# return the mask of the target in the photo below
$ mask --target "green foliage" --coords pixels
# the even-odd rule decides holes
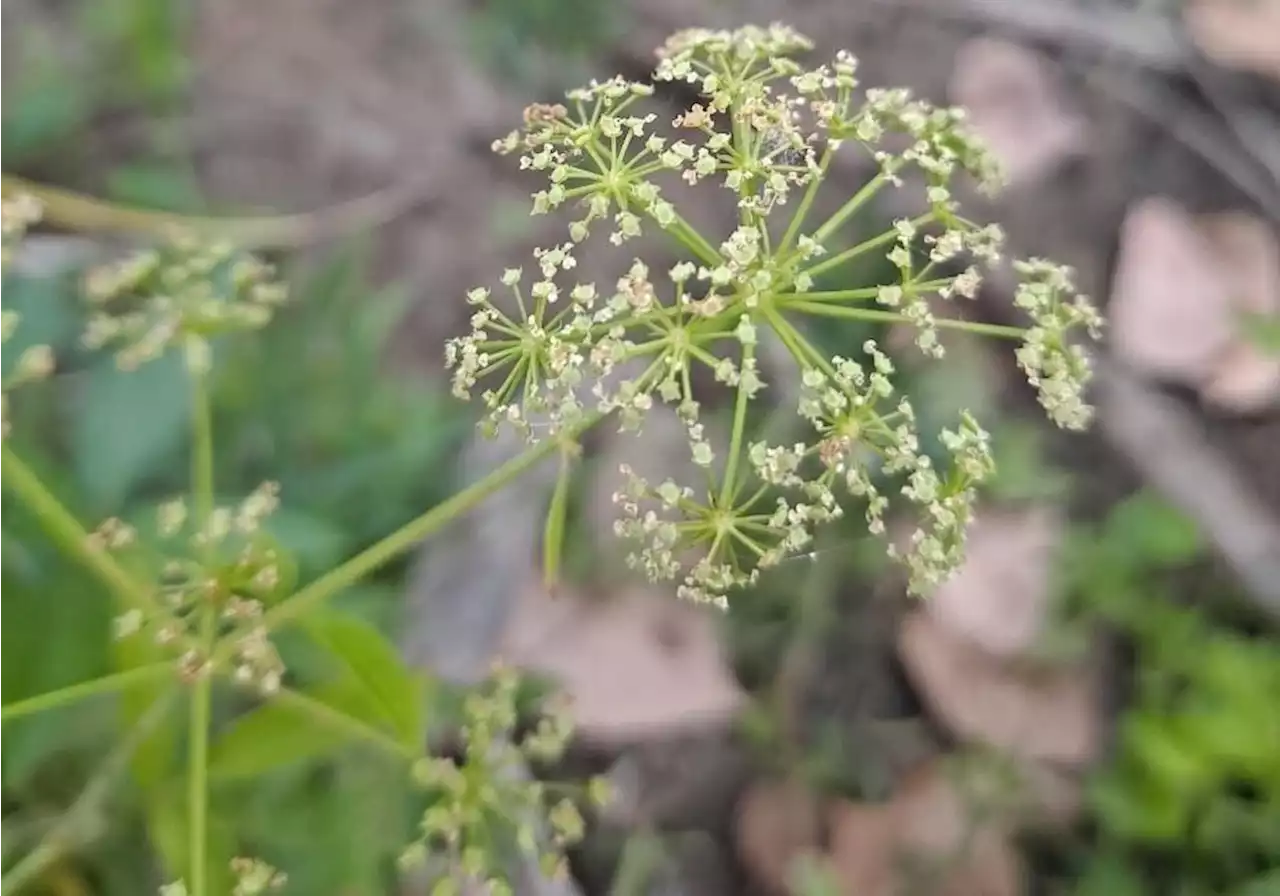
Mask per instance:
[[[1280,687],[1280,652],[1267,636],[1244,634],[1216,621],[1204,606],[1182,603],[1170,591],[1201,556],[1202,544],[1192,523],[1145,492],[1117,506],[1097,532],[1082,534],[1073,547],[1073,586],[1085,612],[1110,623],[1132,639],[1135,668],[1134,702],[1120,719],[1115,758],[1091,782],[1090,793],[1104,854],[1088,864],[1078,892],[1087,894],[1169,892],[1230,894],[1260,892],[1264,875],[1280,864],[1280,717],[1274,711],[1275,694]]]
[[[190,391],[185,385],[182,358],[172,353],[131,373],[119,370],[110,358],[102,358],[87,372],[80,393],[80,407],[74,412],[69,446],[81,489],[95,517],[120,513],[126,501],[158,468],[170,467],[182,461],[180,450],[185,443],[190,413]]]
[[[3,153],[7,167],[20,160],[30,159],[55,146],[64,146],[85,126],[94,101],[73,69],[61,64],[50,36],[36,32],[28,34],[16,51],[24,57],[17,76],[5,79],[1,133]]]
[[[568,64],[585,60],[590,52],[619,34],[627,11],[618,6],[585,0],[486,0],[472,7],[467,22],[467,36],[473,55],[494,73],[511,80],[527,81],[541,74],[545,81],[551,70],[562,72]]]
[[[392,646],[375,628],[357,619],[333,612],[317,612],[304,621],[305,630],[340,662],[342,669],[337,684],[350,686],[350,691],[358,702],[348,710],[350,715],[373,724],[387,724],[408,750],[415,750],[424,740],[426,730],[425,703],[426,677],[408,672]]]
[[[241,715],[224,730],[212,746],[209,772],[214,784],[237,780],[252,781],[283,766],[330,757],[340,747],[350,742],[355,735],[319,717],[301,705],[278,700],[269,702]],[[305,697],[341,711],[355,709],[350,714],[356,717],[362,708],[361,694],[336,683],[300,693]]]
[[[283,469],[291,506],[271,518],[258,538],[273,538],[280,559],[278,597],[287,596],[300,574],[311,577],[332,568],[438,501],[449,484],[435,474],[460,439],[462,423],[426,385],[389,375],[382,367],[382,346],[404,309],[395,296],[370,295],[360,251],[341,251],[303,277],[302,298],[285,328],[269,329],[258,343],[214,345],[220,376],[213,389],[219,490],[242,496],[270,470]],[[145,542],[155,536],[152,502],[172,494],[187,477],[191,394],[181,356],[174,352],[129,374],[79,346],[78,272],[48,278],[5,277],[4,306],[23,317],[4,353],[6,380],[26,348],[48,344],[59,354],[59,375],[24,388],[12,401],[13,444],[55,493],[86,520],[114,513],[133,523]],[[352,763],[343,749],[360,735],[293,703],[274,701],[235,716],[213,739],[209,769],[214,796],[210,833],[211,892],[220,893],[229,857],[246,844],[234,831],[249,830],[269,855],[279,842],[291,868],[314,864],[315,851],[291,828],[325,816],[334,842],[351,819],[322,782],[288,776],[300,763],[353,782],[369,762]],[[167,657],[164,649],[142,638],[110,642],[111,612],[100,587],[42,540],[37,520],[5,490],[4,517],[4,705]],[[327,658],[307,655],[297,671],[315,681],[300,692],[340,718],[377,721],[398,743],[421,745],[428,697],[423,678],[407,672],[377,628],[389,623],[401,567],[394,565],[334,603],[359,617],[334,612],[313,621]],[[159,680],[125,690],[116,711],[106,702],[54,710],[4,723],[4,778],[7,828],[37,807],[64,804],[76,794],[66,788],[91,777],[103,746],[137,723],[166,683]],[[144,798],[112,806],[113,825],[119,835],[146,825],[171,877],[181,876],[187,864],[182,717],[172,714],[139,744],[128,767]],[[395,836],[375,843],[362,835],[363,853],[344,849],[326,864],[334,880],[371,881],[389,866],[407,835],[400,828],[404,798],[371,797],[347,785],[344,794],[397,818]],[[264,825],[262,803],[218,798],[228,785],[284,774],[292,813]],[[146,862],[135,863],[132,875],[114,867],[116,848],[84,856],[111,892],[145,891]],[[385,830],[371,822],[370,837]]]
[[[188,58],[185,47],[185,27],[193,6],[183,0],[99,0],[86,6],[84,14],[89,31],[105,44],[105,58],[120,63],[115,87],[132,98],[142,97],[154,101],[171,99],[187,80]]]

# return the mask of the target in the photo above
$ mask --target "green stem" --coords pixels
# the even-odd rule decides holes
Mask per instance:
[[[0,456],[4,487],[15,492],[34,514],[51,539],[70,557],[78,561],[126,605],[146,611],[150,609],[150,602],[145,588],[133,580],[123,568],[107,553],[91,547],[88,533],[41,482],[39,477],[4,443]]]
[[[213,674],[211,666],[202,664],[198,670],[190,701],[188,741],[189,884],[193,896],[205,896],[207,889],[208,774]],[[192,421],[192,461],[193,501],[198,527],[207,528],[213,511],[214,493],[212,415],[206,375],[201,371],[192,371],[191,379],[193,400]],[[216,642],[218,610],[213,593],[206,593],[200,611],[199,632],[200,658],[206,662]],[[213,545],[207,542],[203,550],[206,565],[213,560]]]
[[[207,885],[207,861],[208,777],[209,733],[211,718],[212,675],[210,669],[204,668],[192,691],[189,719],[188,770],[188,806],[190,835],[188,881],[193,896],[205,896]]]
[[[722,484],[718,503],[721,510],[728,508],[734,495],[735,483],[741,450],[749,401],[748,378],[745,371],[754,357],[755,344],[747,344],[743,346],[742,365],[735,404],[734,417],[726,467]]]
[[[828,258],[812,267],[807,268],[804,272],[812,277],[817,277],[828,270],[846,263],[866,253],[896,241],[900,237],[896,229],[891,229]],[[911,224],[918,227],[932,220],[932,213],[928,213],[911,220]]]
[[[214,492],[213,473],[214,468],[212,428],[212,417],[207,379],[205,373],[193,372],[191,378],[193,399],[192,422],[193,443],[192,448],[191,470],[195,517],[198,526],[206,526],[213,511]]]
[[[775,332],[801,367],[811,364],[832,380],[836,379],[835,371],[829,359],[815,348],[801,333],[774,308],[766,307],[764,312]]]
[[[288,688],[281,688],[271,699],[304,711],[321,723],[374,745],[401,758],[412,760],[418,755],[407,746],[384,732],[307,695]]]
[[[559,450],[565,439],[575,439],[602,419],[603,415],[597,412],[591,414],[559,438],[549,438],[499,467],[484,478],[439,504],[393,533],[313,582],[267,612],[262,619],[262,625],[269,631],[291,623],[342,590],[350,587],[386,563],[415,546],[421,541],[505,486],[553,452]],[[214,660],[226,659],[218,653]]]
[[[805,220],[817,195],[818,190],[826,175],[833,153],[828,143],[819,162],[819,170],[810,174],[810,181],[799,205],[783,237],[776,250],[776,257],[785,259]]]
[[[820,243],[825,243],[836,230],[877,194],[887,180],[887,176],[883,172],[878,174],[869,181],[842,206],[834,215],[818,228],[814,236],[815,240]]]
[[[169,660],[136,668],[88,681],[82,682],[5,705],[0,711],[0,721],[9,722],[27,715],[48,710],[89,697],[124,690],[136,684],[173,674],[175,666]]]
[[[906,315],[896,312],[874,309],[798,301],[785,304],[785,309],[814,315],[864,321],[913,324]],[[1026,331],[1018,327],[981,323],[948,318],[939,318],[934,323],[940,329],[952,329],[979,335],[1020,340],[1025,337]]]
[[[687,248],[706,265],[713,267],[719,266],[722,260],[718,251],[694,228],[681,216],[676,212],[672,211],[673,221],[666,229],[670,232]]]
[[[49,868],[68,853],[82,846],[94,836],[92,821],[99,813],[116,780],[127,767],[129,759],[163,719],[175,701],[178,691],[174,687],[156,699],[128,735],[105,760],[81,794],[35,849],[4,875],[0,890],[0,896],[18,893],[35,881]]]
[[[884,286],[871,286],[844,290],[799,292],[793,293],[777,293],[773,298],[786,302],[790,300],[813,301],[860,301],[877,298]],[[952,277],[933,280],[908,283],[910,292],[915,294],[937,291],[953,282]]]

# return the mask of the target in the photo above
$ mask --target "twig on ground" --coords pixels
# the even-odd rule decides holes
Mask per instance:
[[[360,198],[308,213],[255,217],[226,217],[191,216],[126,206],[101,200],[72,191],[37,183],[9,174],[3,174],[2,183],[4,195],[29,194],[41,203],[44,222],[77,232],[138,236],[154,239],[166,237],[175,231],[189,231],[206,238],[227,240],[247,249],[277,249],[296,248],[340,236],[365,227],[381,226],[412,209],[431,202],[434,190],[424,182],[400,183]]]

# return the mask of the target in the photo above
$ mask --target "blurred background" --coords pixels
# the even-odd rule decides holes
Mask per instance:
[[[929,434],[970,408],[993,433],[1000,473],[985,502],[965,570],[926,608],[912,602],[853,512],[808,561],[789,563],[720,619],[631,580],[608,534],[612,483],[620,460],[680,470],[683,432],[657,421],[641,443],[601,434],[575,501],[568,594],[542,595],[534,560],[549,481],[540,474],[339,600],[395,637],[408,657],[464,685],[498,651],[576,700],[581,732],[560,776],[607,772],[623,797],[592,824],[568,891],[530,883],[528,893],[717,894],[1280,894],[1280,3],[1275,0],[623,0],[271,0],[6,0],[3,7],[3,173],[113,203],[89,213],[69,199],[28,237],[4,275],[3,302],[25,321],[3,352],[6,377],[25,345],[50,343],[60,358],[56,376],[14,397],[12,444],[83,521],[139,516],[186,482],[188,398],[173,357],[127,375],[79,345],[81,273],[146,241],[119,208],[228,217],[293,216],[254,245],[288,277],[294,301],[267,330],[219,347],[215,431],[220,497],[241,498],[265,478],[280,481],[284,506],[269,525],[309,579],[365,548],[500,462],[442,379],[442,343],[467,321],[463,294],[561,238],[560,223],[528,217],[529,179],[488,149],[534,103],[594,77],[644,77],[672,30],[784,21],[818,40],[816,59],[851,49],[867,86],[905,86],[935,101],[962,103],[1010,172],[1010,188],[994,199],[968,195],[970,217],[1004,224],[1013,254],[1064,261],[1112,320],[1098,363],[1096,427],[1072,437],[1047,428],[1006,347],[956,338],[942,366],[902,351],[903,381]],[[414,808],[397,773],[358,751],[230,780],[215,798],[228,841],[289,871],[289,894],[426,893],[395,870]],[[3,511],[3,703],[101,675],[110,667],[110,609],[102,594],[54,553],[6,493]],[[3,836],[6,868],[72,806],[122,732],[109,700],[6,724],[3,735]],[[121,787],[92,811],[81,842],[32,891],[66,895],[154,893],[166,860],[164,811]],[[871,208],[843,238],[852,246],[919,202],[910,185]],[[830,351],[852,353],[869,336],[900,348],[900,332],[853,324],[812,334]],[[994,277],[968,316],[1018,324],[1007,284]],[[855,159],[836,169],[831,202],[852,194],[869,170]],[[830,290],[873,282],[885,271],[864,264],[829,272]],[[586,262],[603,287],[619,274],[611,262]],[[653,243],[650,266],[663,271],[679,256]],[[717,228],[721,212],[709,205],[690,216]],[[689,97],[659,95],[672,114]]]

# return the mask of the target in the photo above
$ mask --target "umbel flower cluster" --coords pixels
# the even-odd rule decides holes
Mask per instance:
[[[436,882],[431,896],[456,896],[464,891],[463,880],[481,883],[490,896],[508,896],[515,891],[504,879],[518,855],[536,862],[542,874],[553,879],[566,879],[569,873],[564,851],[584,838],[585,822],[574,800],[567,795],[551,800],[548,785],[516,773],[526,760],[534,764],[553,763],[561,758],[573,733],[569,717],[554,707],[540,718],[534,730],[516,740],[518,675],[510,668],[497,666],[485,686],[465,698],[462,731],[466,755],[460,765],[441,757],[422,758],[412,767],[416,784],[434,797],[419,824],[421,836],[402,853],[401,864],[407,868],[424,863],[430,854],[449,856],[451,873]],[[610,798],[605,781],[593,778],[584,794],[593,804],[602,805]],[[550,826],[549,836],[541,836],[537,826],[544,817]]]
[[[243,857],[238,857],[231,860],[230,867],[234,880],[233,896],[260,896],[280,890],[287,882],[287,876],[261,860]],[[184,881],[180,880],[161,886],[158,896],[190,896],[190,891]]]
[[[25,348],[0,386],[0,432],[7,438],[9,432],[8,409],[8,393],[12,390],[32,382],[44,379],[51,375],[55,366],[55,358],[51,347],[45,344],[35,344]],[[38,203],[31,196],[21,195],[10,199],[4,199],[0,209],[0,228],[2,232],[2,256],[0,266],[7,269],[13,249],[21,240],[29,227],[40,219],[42,211]],[[21,322],[21,315],[17,312],[6,309],[0,312],[0,343],[7,343],[15,334]]]
[[[115,347],[117,366],[129,371],[164,354],[170,346],[182,347],[190,369],[203,373],[212,365],[209,338],[224,332],[262,328],[288,295],[269,265],[239,253],[230,244],[207,245],[190,236],[177,233],[167,246],[133,255],[116,264],[95,268],[85,282],[85,293],[94,310],[83,338],[87,348]]]
[[[871,531],[884,532],[887,513],[911,509],[919,525],[904,545],[889,548],[906,561],[912,590],[921,594],[946,577],[959,561],[977,487],[993,472],[988,434],[968,415],[941,435],[952,461],[941,470],[921,450],[912,405],[894,386],[894,364],[873,340],[836,358],[816,348],[806,335],[803,317],[909,324],[926,356],[944,357],[939,328],[971,326],[936,313],[949,300],[975,297],[983,269],[1001,261],[1002,234],[961,217],[951,187],[958,177],[971,177],[988,190],[999,187],[998,167],[955,109],[936,108],[902,90],[859,90],[854,57],[842,52],[829,64],[806,70],[793,57],[812,45],[794,30],[779,25],[726,31],[695,29],[677,33],[660,50],[654,81],[689,85],[701,99],[667,121],[643,107],[655,86],[616,78],[568,93],[566,104],[530,106],[522,127],[493,146],[549,181],[532,199],[535,216],[565,209],[572,216],[565,242],[535,250],[533,272],[511,268],[500,279],[514,299],[498,303],[484,287],[470,291],[471,332],[446,346],[456,395],[467,398],[477,391],[487,410],[486,428],[513,427],[529,439],[572,440],[602,415],[616,413],[624,429],[638,430],[657,402],[674,407],[687,429],[692,460],[707,470],[707,483],[647,482],[631,473],[615,500],[622,512],[616,530],[638,542],[631,561],[655,579],[680,577],[683,596],[724,606],[729,590],[753,582],[760,570],[808,549],[816,526],[840,517],[850,498],[862,505]],[[1016,356],[1049,417],[1064,429],[1084,429],[1091,416],[1083,397],[1090,366],[1073,330],[1098,338],[1102,320],[1087,300],[1073,293],[1068,270],[1039,260],[1014,263],[1023,281],[1015,302],[1030,318],[1029,328],[974,328],[1021,340]],[[784,346],[804,386],[797,410],[808,434],[792,444],[767,444],[748,435],[748,409],[769,393],[759,349],[766,337]],[[618,248],[649,230],[674,237],[688,257],[664,272],[632,257],[611,290],[576,279],[577,250],[600,231]],[[883,189],[901,186],[907,174],[924,182],[930,211],[847,248],[846,225]],[[692,227],[663,190],[662,180],[727,191],[737,203],[736,226],[721,239],[709,239]],[[862,153],[877,166],[875,175],[824,222],[810,219],[819,191],[839,151]],[[698,364],[736,395],[729,445],[712,445],[693,373]],[[870,252],[887,259],[898,272],[892,283],[832,289],[829,273]]]
[[[180,673],[189,681],[211,673],[209,654],[198,633],[202,611],[211,604],[218,612],[222,638],[235,645],[233,680],[269,696],[279,690],[285,669],[262,621],[264,603],[290,585],[291,572],[284,554],[262,530],[262,522],[279,506],[278,485],[270,482],[262,484],[237,507],[215,507],[203,524],[196,525],[183,498],[167,502],[158,508],[156,527],[162,557],[152,558],[160,570],[154,603],[132,607],[115,618],[115,634],[118,639],[145,637],[178,653]],[[89,536],[95,550],[122,552],[147,550],[131,525],[111,517]]]

